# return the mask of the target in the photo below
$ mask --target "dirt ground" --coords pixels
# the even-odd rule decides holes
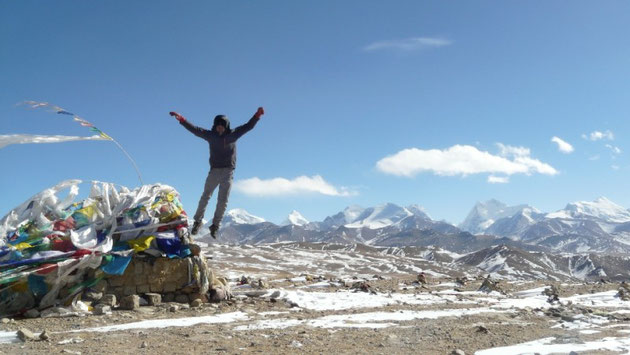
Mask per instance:
[[[558,324],[559,318],[539,310],[526,308],[506,313],[484,313],[473,315],[404,321],[397,321],[395,326],[380,328],[341,327],[337,328],[319,328],[303,324],[284,328],[245,330],[234,330],[238,326],[265,319],[310,320],[329,315],[348,315],[377,311],[381,312],[420,311],[464,307],[457,304],[450,305],[438,304],[421,305],[401,304],[375,308],[366,308],[330,311],[316,311],[300,308],[284,300],[267,297],[246,297],[247,292],[235,289],[233,293],[242,295],[227,302],[215,304],[206,303],[197,308],[188,308],[186,304],[174,312],[171,306],[175,303],[166,303],[153,307],[142,307],[136,311],[114,311],[109,315],[60,318],[45,318],[5,320],[0,325],[0,331],[16,331],[22,327],[37,333],[46,330],[50,338],[46,341],[30,341],[0,345],[0,352],[10,354],[68,353],[73,354],[131,353],[162,354],[220,353],[237,354],[261,353],[266,354],[302,353],[311,354],[337,353],[342,354],[370,353],[379,354],[448,354],[457,348],[470,355],[478,350],[521,343],[547,337],[557,337],[572,343],[600,339],[605,336],[619,336],[615,328],[607,328],[610,333],[585,334],[575,330],[551,327]],[[105,332],[86,332],[81,329],[153,319],[168,319],[228,314],[232,312],[244,312],[250,320],[218,324],[206,324],[183,327],[155,328]],[[434,292],[437,284],[454,280],[431,280],[429,287],[422,287],[410,276],[368,281],[369,289],[381,293],[413,293]],[[558,286],[560,296],[599,292],[616,289],[617,284],[577,284]],[[539,282],[516,284],[501,282],[500,286],[509,293],[546,285]],[[609,322],[630,329],[630,318],[617,316]],[[464,287],[460,287],[461,291],[478,290],[482,280],[474,280]],[[274,289],[293,288],[295,283],[287,281],[273,284]],[[351,287],[347,284],[318,290],[331,292]],[[262,292],[249,292],[250,296],[258,295]],[[600,309],[591,311],[602,313]]]

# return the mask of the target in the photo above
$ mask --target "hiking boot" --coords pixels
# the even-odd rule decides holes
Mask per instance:
[[[192,235],[196,235],[198,232],[201,226],[201,222],[199,221],[195,221],[192,228],[191,233]]]
[[[211,236],[215,239],[217,238],[217,232],[219,228],[219,227],[213,224],[210,227],[210,232]]]

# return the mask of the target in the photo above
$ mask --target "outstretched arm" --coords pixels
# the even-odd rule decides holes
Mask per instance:
[[[231,141],[235,141],[243,135],[254,128],[257,123],[265,112],[263,107],[259,107],[256,112],[248,122],[234,129],[231,135]]]
[[[181,115],[176,112],[169,112],[169,114],[179,121],[179,123],[192,133],[197,136],[204,139],[208,139],[210,131],[191,124]]]

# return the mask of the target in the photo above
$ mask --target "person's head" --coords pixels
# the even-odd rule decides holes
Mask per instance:
[[[230,131],[230,123],[228,118],[224,115],[217,115],[214,119],[212,130],[217,132],[219,135],[223,135],[225,133],[229,133]]]

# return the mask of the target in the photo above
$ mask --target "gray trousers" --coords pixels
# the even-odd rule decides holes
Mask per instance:
[[[194,218],[195,221],[201,221],[203,217],[210,198],[218,185],[219,188],[217,202],[213,220],[213,224],[218,227],[220,224],[228,204],[228,200],[233,180],[233,168],[211,168],[206,179],[203,193],[202,193]]]

